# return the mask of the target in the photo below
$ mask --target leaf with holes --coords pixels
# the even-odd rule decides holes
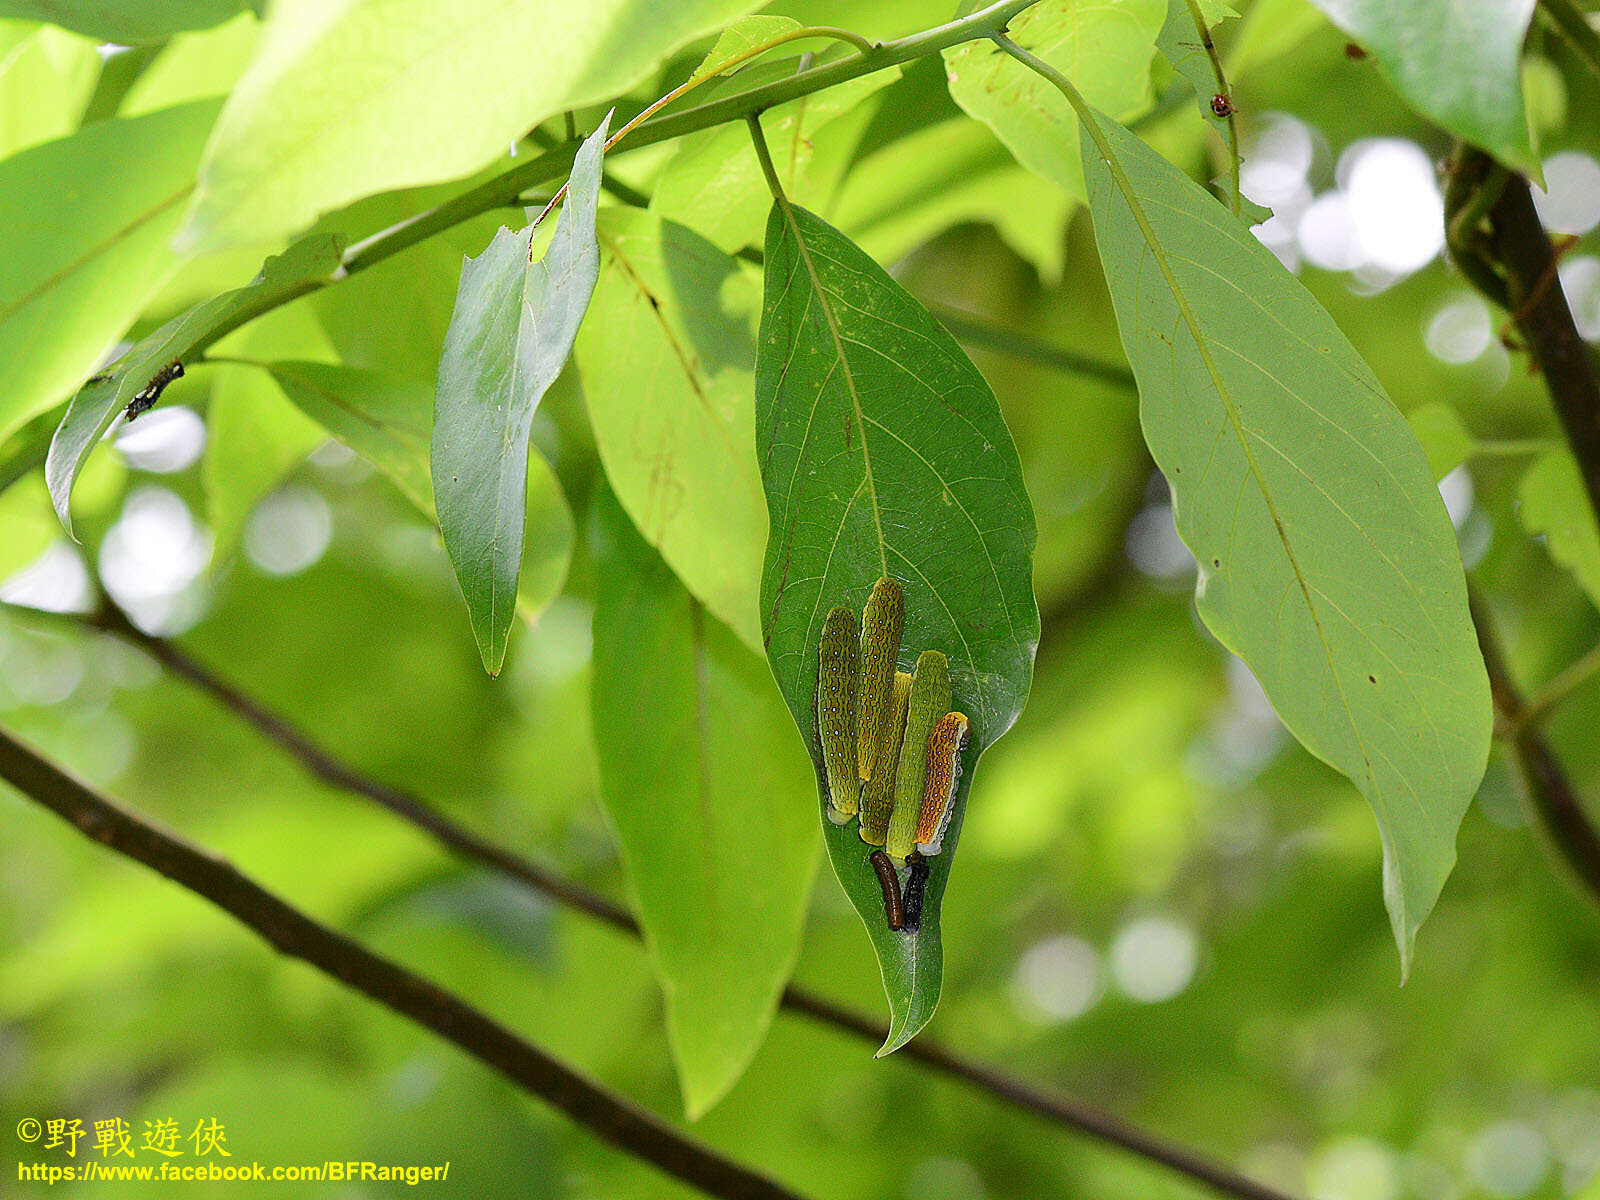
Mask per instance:
[[[845,236],[806,210],[779,203],[770,214],[766,236],[765,297],[757,357],[756,439],[770,522],[761,594],[762,633],[771,666],[816,766],[819,813],[834,871],[866,925],[880,963],[893,1019],[881,1055],[905,1043],[932,1018],[942,977],[939,913],[978,756],[1017,718],[1029,689],[1040,624],[1030,581],[1035,528],[1017,453],[992,391],[962,350],[914,299]],[[830,609],[841,604],[861,613],[875,582],[886,574],[900,581],[906,607],[897,667],[908,672],[924,649],[946,654],[955,706],[971,718],[972,739],[942,854],[932,859],[920,929],[896,933],[886,923],[882,890],[856,826],[826,821],[827,784],[812,714],[822,625]]]
[[[1116,122],[1095,113],[1083,156],[1096,237],[1126,353],[1137,378],[1145,438],[1172,488],[1178,531],[1200,564],[1197,605],[1209,629],[1251,667],[1286,726],[1308,749],[1355,781],[1376,814],[1383,842],[1385,895],[1405,970],[1416,934],[1453,865],[1456,829],[1484,771],[1492,723],[1487,679],[1467,609],[1463,570],[1451,525],[1418,442],[1363,360],[1316,301],[1255,237],[1182,173]]]
[[[513,620],[523,545],[525,495],[532,420],[539,401],[564,368],[590,300],[600,268],[594,223],[609,116],[578,150],[558,226],[543,257],[532,262],[533,225],[515,233],[502,227],[483,254],[463,265],[456,305],[440,359],[431,455],[433,490],[441,532],[459,581],[483,664],[491,676],[501,671]]]

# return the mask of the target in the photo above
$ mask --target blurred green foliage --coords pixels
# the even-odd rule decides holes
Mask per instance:
[[[1595,1197],[1600,1150],[1600,916],[1543,849],[1499,749],[1463,825],[1457,864],[1399,988],[1372,818],[1355,789],[1288,739],[1249,678],[1201,629],[1160,479],[1152,477],[1131,389],[973,347],[1017,441],[1040,532],[1035,584],[1045,622],[1032,696],[1015,728],[986,754],[942,914],[947,976],[930,1036],[1204,1149],[1296,1194],[1338,1200]],[[74,498],[80,549],[58,540],[36,471],[0,497],[0,560],[8,575],[55,538],[42,567],[5,584],[16,603],[70,599],[78,560],[145,620],[353,765],[421,793],[464,822],[610,896],[631,894],[598,790],[589,720],[594,500],[600,475],[579,372],[570,368],[543,402],[532,435],[576,514],[571,573],[538,625],[516,631],[502,678],[484,677],[437,532],[382,474],[335,445],[317,449],[244,517],[237,549],[211,556],[205,458],[169,470],[141,428],[168,408],[207,412],[230,367],[193,371],[88,467]],[[267,947],[187,893],[102,851],[9,790],[0,793],[0,1133],[28,1117],[220,1120],[236,1160],[452,1162],[450,1186],[472,1197],[659,1197],[688,1191],[576,1129],[446,1045]],[[301,907],[459,992],[564,1059],[673,1119],[682,1113],[657,980],[635,941],[458,861],[371,804],[313,782],[278,750],[137,651],[64,618],[9,608],[0,614],[0,721],[112,795],[212,848]],[[912,293],[1059,348],[1117,364],[1120,349],[1087,220],[949,103],[936,64],[922,63],[814,136],[809,203],[880,258]],[[811,1021],[781,1012],[748,1073],[693,1132],[813,1197],[1192,1197],[1205,1193],[1165,1171],[1062,1130]],[[1494,338],[1500,323],[1438,256],[1396,278],[1315,266],[1294,231],[1280,247],[1404,410],[1446,404],[1478,442],[1553,438],[1558,433],[1539,379]],[[1297,168],[1278,210],[1345,193],[1363,139],[1407,139],[1433,160],[1450,148],[1328,24],[1272,2],[1304,39],[1274,42],[1247,18],[1218,32],[1224,54],[1249,32],[1259,46],[1233,87],[1247,158]],[[1595,605],[1522,524],[1517,493],[1530,456],[1478,455],[1447,482],[1465,562],[1494,609],[1519,679],[1531,690],[1600,640]],[[431,383],[462,253],[478,253],[505,212],[469,224],[305,301],[332,349],[302,339],[293,353]],[[855,914],[831,874],[818,874],[795,980],[864,1013],[882,1008],[879,976]],[[1600,87],[1536,21],[1524,73],[1542,154],[1600,152]],[[1589,680],[1551,713],[1545,728],[1591,813],[1600,816],[1600,682]],[[129,332],[141,337],[189,303],[248,281],[269,246],[183,263]],[[894,37],[945,17],[904,1],[789,2],[769,9]],[[1196,179],[1219,174],[1218,147],[1188,100],[1140,131]],[[344,214],[356,238],[441,198],[430,189],[363,200]],[[66,110],[84,103],[82,53],[54,60],[33,102]],[[246,17],[173,40],[141,82],[175,88],[163,60],[241,39]],[[684,76],[707,46],[697,44],[631,93],[632,111]],[[647,188],[667,157],[651,148],[615,160],[628,182]],[[1597,252],[1589,231],[1567,257],[1580,310]],[[374,1187],[280,1185],[282,1196],[376,1196]],[[750,863],[760,870],[762,826],[752,818]]]

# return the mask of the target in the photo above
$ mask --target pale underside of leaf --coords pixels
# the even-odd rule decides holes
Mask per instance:
[[[543,258],[531,262],[534,227],[515,233],[502,228],[483,255],[464,264],[456,307],[440,361],[432,452],[433,492],[441,530],[464,595],[484,666],[492,676],[501,669],[513,620],[523,547],[529,442],[535,408],[564,367],[593,292],[599,268],[594,219],[609,116],[579,149],[559,223]]]
[[[1105,145],[1083,149],[1095,224],[1126,348],[1140,385],[1142,419],[1156,459],[1172,484],[1179,531],[1200,562],[1199,607],[1209,626],[1252,667],[1285,723],[1313,751],[1352,778],[1371,801],[1385,845],[1385,888],[1404,966],[1415,934],[1454,862],[1454,833],[1483,769],[1490,727],[1487,685],[1472,633],[1455,542],[1420,449],[1370,372],[1324,313],[1258,242],[1194,185],[1114,122],[1096,114]]]

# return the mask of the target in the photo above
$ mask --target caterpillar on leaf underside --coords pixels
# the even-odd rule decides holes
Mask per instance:
[[[952,696],[947,655],[934,649],[921,652],[911,673],[896,670],[904,624],[905,602],[902,586],[886,577],[875,583],[859,624],[848,606],[832,607],[825,620],[818,648],[818,679],[813,712],[827,793],[826,814],[833,823],[843,825],[858,817],[860,838],[874,848],[868,856],[883,891],[886,921],[891,929],[917,929],[929,870],[926,858],[941,853],[961,774],[961,753],[970,745],[971,725],[966,715],[950,710]],[[906,905],[902,897],[897,863],[907,864]]]

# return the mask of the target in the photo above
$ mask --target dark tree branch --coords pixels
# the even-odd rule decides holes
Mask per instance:
[[[1578,330],[1557,275],[1557,254],[1537,215],[1526,179],[1512,174],[1489,213],[1492,249],[1507,275],[1513,318],[1540,370],[1583,477],[1596,517],[1600,521],[1600,382],[1592,352]]]
[[[222,679],[171,642],[140,630],[107,599],[97,612],[72,619],[129,641],[224,705],[324,781],[370,799],[432,834],[466,861],[486,866],[636,938],[642,935],[637,919],[623,907],[514,853],[497,846],[441,814],[420,797],[389,786],[337,760],[291,724]],[[1103,1110],[1041,1088],[961,1056],[924,1037],[903,1046],[897,1053],[971,1084],[1016,1107],[1176,1171],[1220,1193],[1244,1200],[1293,1200],[1289,1196],[1243,1176],[1222,1163],[1136,1127]],[[878,1046],[886,1039],[887,1027],[791,984],[781,995],[781,1006]]]
[[[167,640],[150,635],[137,627],[110,600],[103,600],[98,610],[82,620],[139,647],[163,665],[210,695],[300,762],[312,775],[336,787],[366,797],[424,831],[466,860],[478,862],[621,930],[636,935],[640,929],[631,914],[608,899],[573,884],[521,855],[513,854],[445,816],[418,797],[351,768],[325,751],[294,725],[247,696]]]
[[[565,1114],[597,1136],[705,1193],[731,1200],[798,1200],[796,1193],[694,1141],[654,1115],[578,1073],[455,996],[332,929],[314,921],[218,857],[160,829],[92,791],[0,729],[0,776],[94,841],[147,866],[230,913],[282,953],[300,959],[437,1034]]]
[[[1596,519],[1600,521],[1600,377],[1591,350],[1579,332],[1558,278],[1558,255],[1538,217],[1526,178],[1503,170],[1481,151],[1463,148],[1452,162],[1446,214],[1452,255],[1471,281],[1493,301],[1507,309],[1542,376],[1583,479]]]
[[[1250,1200],[1292,1200],[1285,1193],[1249,1178],[1212,1159],[1140,1129],[1103,1110],[1039,1088],[1015,1077],[967,1059],[921,1036],[896,1051],[941,1072],[965,1080],[997,1098],[1121,1148],[1140,1157],[1168,1167],[1224,1195]],[[792,990],[785,995],[784,1006],[834,1027],[851,1031],[874,1043],[881,1043],[887,1031],[883,1026],[818,999]]]
[[[1577,328],[1558,278],[1559,255],[1541,224],[1526,179],[1501,167],[1479,149],[1459,147],[1452,161],[1446,196],[1446,235],[1453,259],[1486,297],[1506,308],[1540,371],[1581,474],[1595,519],[1600,522],[1600,379],[1592,353]],[[1529,713],[1510,675],[1484,599],[1471,595],[1472,610],[1492,690],[1499,729],[1521,770],[1533,813],[1558,854],[1593,895],[1600,898],[1600,836],[1554,752],[1537,727],[1539,712]]]
[[[1485,599],[1474,592],[1469,594],[1474,621],[1491,685],[1497,725],[1521,773],[1530,805],[1551,846],[1593,898],[1600,898],[1600,835],[1548,742],[1529,713],[1511,675]]]

